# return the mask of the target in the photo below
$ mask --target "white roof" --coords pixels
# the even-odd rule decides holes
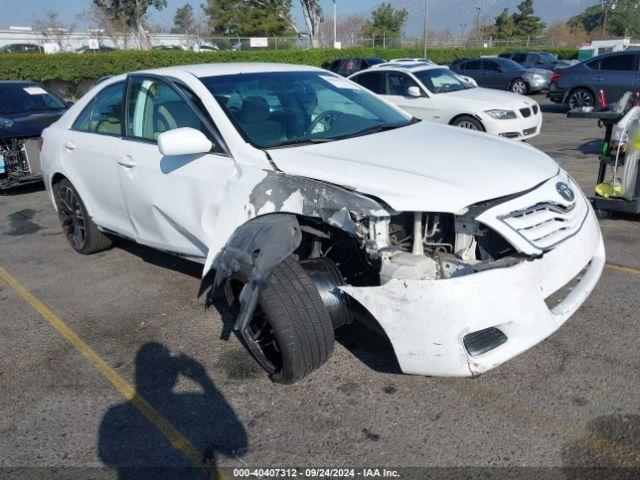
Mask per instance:
[[[145,72],[161,75],[169,75],[173,72],[180,71],[186,71],[199,78],[213,76],[248,73],[277,72],[306,71],[324,71],[315,67],[278,63],[210,63],[206,64],[199,64],[175,66],[143,71]]]
[[[401,62],[395,62],[391,63],[387,63],[383,64],[375,65],[368,69],[361,72],[376,70],[382,70],[405,71],[413,72],[429,70],[440,69],[448,69],[448,66],[438,65],[431,65],[423,63],[409,62],[405,63]]]

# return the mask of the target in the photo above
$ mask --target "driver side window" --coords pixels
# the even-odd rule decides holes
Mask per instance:
[[[167,84],[157,79],[145,78],[133,78],[130,83],[130,87],[127,124],[129,137],[155,142],[161,133],[178,128],[187,127],[193,128],[206,133],[206,129],[190,105],[184,101],[176,91]]]

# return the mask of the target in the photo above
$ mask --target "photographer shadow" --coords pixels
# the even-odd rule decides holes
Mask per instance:
[[[229,457],[243,456],[247,448],[247,435],[244,427],[224,397],[216,388],[202,365],[186,355],[172,356],[166,347],[158,343],[147,343],[138,350],[135,362],[135,383],[136,391],[134,399],[110,408],[103,418],[99,429],[98,450],[101,460],[107,467],[116,469],[120,480],[165,479],[192,479],[217,478],[216,458],[219,454]],[[204,456],[197,465],[171,444],[170,440],[160,431],[164,418],[186,438]],[[199,386],[200,392],[177,393],[173,391],[181,374]],[[146,401],[163,419],[155,418],[153,412],[143,414],[140,407]]]

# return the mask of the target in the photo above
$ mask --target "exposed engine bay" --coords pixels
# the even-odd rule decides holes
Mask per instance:
[[[38,160],[38,138],[5,138],[0,140],[0,190],[41,180],[41,173]]]

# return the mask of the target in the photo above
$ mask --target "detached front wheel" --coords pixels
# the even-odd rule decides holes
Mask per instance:
[[[334,344],[334,332],[329,314],[316,287],[307,273],[294,257],[289,257],[274,270],[259,297],[258,305],[247,329],[242,332],[243,342],[259,364],[265,369],[275,383],[292,384],[306,376],[326,362],[333,352]],[[243,280],[241,276],[231,279],[225,286],[225,293],[228,303],[234,308],[238,309],[238,297],[243,285]]]

